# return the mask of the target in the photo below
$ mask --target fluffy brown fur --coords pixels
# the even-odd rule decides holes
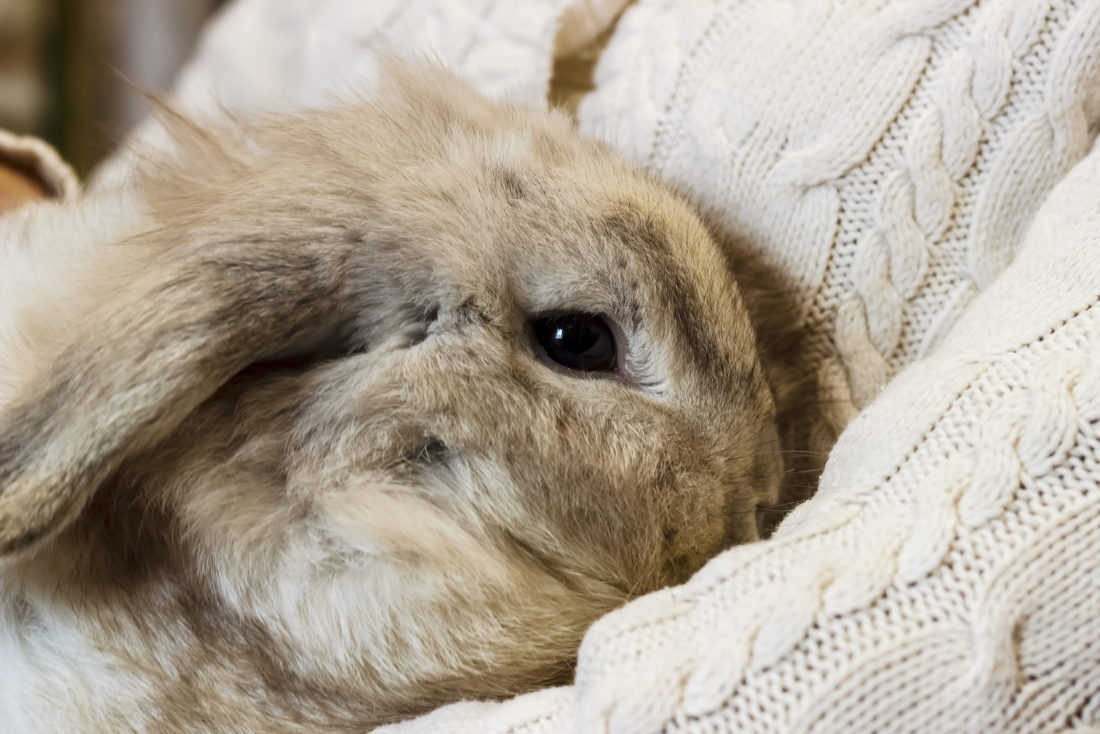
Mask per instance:
[[[0,718],[11,731],[357,731],[463,697],[497,697],[568,679],[579,639],[592,620],[635,595],[683,579],[719,548],[756,537],[755,507],[774,498],[779,472],[773,401],[738,291],[717,247],[689,208],[603,146],[577,138],[564,118],[490,104],[439,69],[394,66],[372,102],[243,126],[245,136],[175,124],[179,148],[171,162],[150,165],[136,187],[65,208],[49,204],[4,218],[0,233]],[[549,367],[530,336],[531,317],[561,311],[599,312],[619,326],[627,374],[596,378]]]

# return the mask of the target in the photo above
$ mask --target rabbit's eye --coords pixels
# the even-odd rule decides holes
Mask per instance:
[[[535,319],[532,323],[536,340],[551,360],[571,370],[590,372],[612,371],[617,365],[616,343],[612,329],[601,316],[582,313],[570,313]]]

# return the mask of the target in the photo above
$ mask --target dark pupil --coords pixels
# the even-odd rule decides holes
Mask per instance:
[[[609,371],[616,367],[616,345],[611,329],[600,316],[576,313],[537,319],[534,324],[536,338],[550,359],[572,370],[585,371]]]

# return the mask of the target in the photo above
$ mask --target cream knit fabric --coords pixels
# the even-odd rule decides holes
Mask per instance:
[[[182,72],[172,92],[173,104],[194,114],[206,116],[324,106],[328,101],[360,93],[371,86],[377,69],[373,50],[384,49],[429,56],[444,62],[486,94],[528,105],[545,106],[555,54],[572,52],[587,45],[612,22],[627,0],[348,0],[239,0],[228,4],[205,30],[197,51]],[[165,146],[169,140],[155,120],[150,118],[131,136],[126,146],[97,170],[92,185],[106,187],[122,183],[142,145]]]
[[[581,128],[612,143],[689,195],[723,237],[744,243],[785,274],[811,345],[804,367],[819,385],[819,409],[806,406],[808,447],[823,446],[842,428],[816,497],[790,516],[771,541],[729,550],[681,587],[652,594],[600,620],[584,640],[575,684],[498,703],[462,703],[387,732],[641,732],[1100,731],[1100,151],[1088,154],[1100,125],[1100,0],[636,0],[615,27],[579,116]],[[545,92],[552,56],[595,36],[622,2],[426,0],[407,5],[424,14],[404,32],[411,48],[430,47],[490,93],[529,99]],[[234,95],[237,61],[213,84],[212,50],[233,36],[232,15],[293,5],[276,0],[243,0],[217,25],[181,87],[216,89],[209,98],[231,107],[318,103],[313,90],[335,68],[350,70],[367,49],[345,46],[350,57],[295,67],[294,57],[362,27],[381,33],[403,18],[396,2],[387,17],[359,2],[355,26],[328,0],[329,20],[310,23],[311,42],[280,58],[302,75],[251,99]],[[268,39],[254,56],[257,70],[284,48]],[[461,18],[442,33],[430,17]]]

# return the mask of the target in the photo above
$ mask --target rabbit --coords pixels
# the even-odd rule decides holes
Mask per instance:
[[[426,63],[390,63],[370,97],[317,110],[200,125],[166,112],[176,148],[145,163],[131,185],[66,204],[38,204],[0,219],[0,657],[0,718],[8,731],[361,731],[464,698],[498,698],[569,680],[581,638],[592,621],[633,597],[684,580],[720,549],[757,538],[755,508],[774,499],[782,470],[772,393],[735,278],[704,224],[684,202],[605,145],[579,136],[565,115],[489,102],[449,72]]]

